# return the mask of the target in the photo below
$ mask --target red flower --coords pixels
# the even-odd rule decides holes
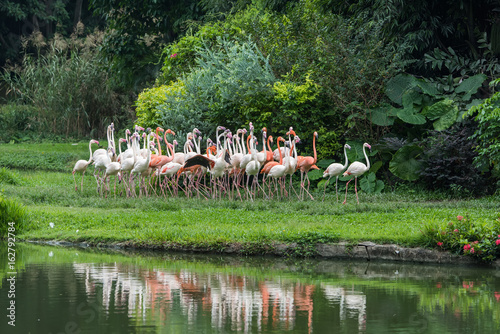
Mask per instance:
[[[442,288],[442,286],[440,282],[439,281],[436,285],[436,288]]]
[[[478,244],[480,242],[476,240],[475,242],[474,240],[474,244]]]
[[[170,55],[170,58],[173,58],[177,56],[177,53],[173,53],[175,54]]]
[[[498,302],[500,302],[500,292],[495,291],[495,293],[494,294],[497,301]]]
[[[437,245],[441,247],[443,244],[443,242],[437,242]],[[498,241],[500,241],[499,239]]]
[[[463,216],[459,215],[457,216],[457,220],[461,221],[462,219],[463,221]]]
[[[497,240],[496,241],[496,245],[500,245],[500,239],[499,239]]]
[[[466,246],[465,244],[463,248],[465,252],[466,251],[467,251],[471,249],[471,245],[470,244],[466,244]]]
[[[456,233],[460,231],[457,229],[454,230],[455,234]]]
[[[474,248],[470,248],[472,249],[470,250],[473,255],[475,251],[474,252]]]

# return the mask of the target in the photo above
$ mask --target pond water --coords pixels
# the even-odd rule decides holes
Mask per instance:
[[[500,326],[500,270],[478,267],[463,267],[373,262],[360,262],[304,259],[250,258],[211,255],[207,256],[189,254],[117,251],[47,246],[19,243],[16,246],[15,281],[12,285],[6,244],[0,244],[0,333],[497,333]],[[9,309],[11,302],[15,302],[15,327],[10,326]]]

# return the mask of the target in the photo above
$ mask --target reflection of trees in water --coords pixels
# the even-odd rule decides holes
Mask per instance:
[[[156,269],[148,270],[125,268],[115,265],[73,264],[76,275],[84,278],[87,295],[102,299],[102,306],[105,312],[110,312],[110,307],[127,309],[128,315],[138,317],[137,321],[151,320],[163,323],[172,319],[171,315],[180,310],[188,325],[194,325],[199,318],[210,314],[211,327],[218,329],[227,329],[245,333],[267,329],[293,330],[298,318],[302,318],[311,334],[314,306],[313,297],[315,290],[315,285],[285,282],[278,280],[258,280],[241,276],[228,274],[198,274],[186,270],[170,271]],[[352,294],[344,293],[345,307],[347,316],[351,318],[351,310],[362,308],[364,314],[364,299],[357,300],[362,306],[352,306],[354,302],[349,303]],[[324,292],[329,291],[335,287],[328,287]]]

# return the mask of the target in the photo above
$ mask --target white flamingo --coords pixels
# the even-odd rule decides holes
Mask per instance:
[[[91,164],[92,160],[92,152],[91,145],[94,144],[98,144],[100,143],[96,140],[90,140],[89,143],[89,151],[90,153],[89,160],[79,160],[76,162],[72,172],[75,184],[75,191],[77,191],[77,188],[75,174],[77,172],[81,172],[82,174],[81,187],[81,191],[83,191],[83,186],[84,174],[89,164]]]
[[[336,178],[336,192],[337,202],[339,201],[338,194],[338,178],[343,172],[347,167],[348,165],[347,149],[351,149],[351,148],[348,144],[344,144],[344,151],[345,161],[344,165],[343,165],[339,163],[334,163],[330,164],[324,172],[323,174],[323,178],[328,177],[328,179],[325,184],[323,200],[324,200],[326,192],[326,187],[332,177],[335,176]]]
[[[363,146],[363,151],[367,164],[362,163],[358,161],[353,162],[343,174],[343,176],[347,176],[350,175],[354,176],[355,182],[355,190],[357,201],[358,205],[359,204],[359,200],[357,192],[357,177],[362,175],[370,169],[370,162],[366,153],[366,148],[372,149],[371,148],[371,147],[368,143],[364,143]],[[346,190],[345,199],[343,203],[344,204],[346,203],[347,195],[348,184],[352,181],[352,177],[347,183],[346,186]]]

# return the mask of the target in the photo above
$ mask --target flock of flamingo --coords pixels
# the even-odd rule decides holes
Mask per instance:
[[[110,191],[110,177],[114,175],[114,194],[116,198],[116,186],[117,178],[123,186],[119,193],[125,192],[128,197],[142,196],[160,192],[164,196],[177,196],[180,190],[188,197],[220,198],[224,197],[254,200],[258,195],[267,199],[288,197],[292,192],[302,201],[306,195],[315,200],[309,191],[310,183],[308,176],[310,170],[317,169],[316,139],[318,134],[314,131],[313,142],[314,156],[301,156],[297,154],[296,145],[300,140],[291,127],[285,136],[288,140],[280,136],[276,140],[277,148],[272,151],[273,136],[267,136],[267,128],[261,128],[263,151],[257,151],[257,138],[251,122],[248,129],[238,129],[234,135],[230,130],[218,125],[216,131],[216,142],[208,138],[205,153],[201,151],[201,132],[196,128],[186,136],[183,152],[176,152],[177,141],[168,142],[166,134],[176,135],[171,129],[165,130],[158,126],[154,132],[136,125],[134,133],[127,129],[124,138],[119,139],[117,155],[114,137],[114,126],[112,122],[107,129],[108,149],[99,148],[92,153],[92,144],[100,144],[97,140],[92,139],[89,143],[90,159],[77,161],[72,172],[75,184],[75,190],[78,191],[75,173],[82,173],[81,190],[83,190],[84,173],[90,164],[94,165],[94,176],[97,183],[97,192],[102,196],[107,197]],[[348,165],[347,149],[351,149],[348,143],[344,145],[345,164],[333,163],[323,172],[323,177],[328,179],[324,189],[323,200],[326,192],[326,186],[332,176],[336,176],[336,194],[338,203],[338,179],[340,175],[353,177],[346,183],[345,205],[347,198],[348,185],[354,178],[356,198],[358,205],[357,177],[369,171],[370,165],[365,149],[372,147],[366,142],[363,147],[366,164],[356,161]],[[299,193],[293,188],[292,177],[296,171],[300,171],[301,179]],[[165,145],[167,154],[162,153],[161,140]],[[289,184],[287,190],[286,179],[289,175]],[[122,143],[128,148],[122,152]],[[137,196],[137,179],[139,191]],[[259,175],[262,180],[259,184]]]

